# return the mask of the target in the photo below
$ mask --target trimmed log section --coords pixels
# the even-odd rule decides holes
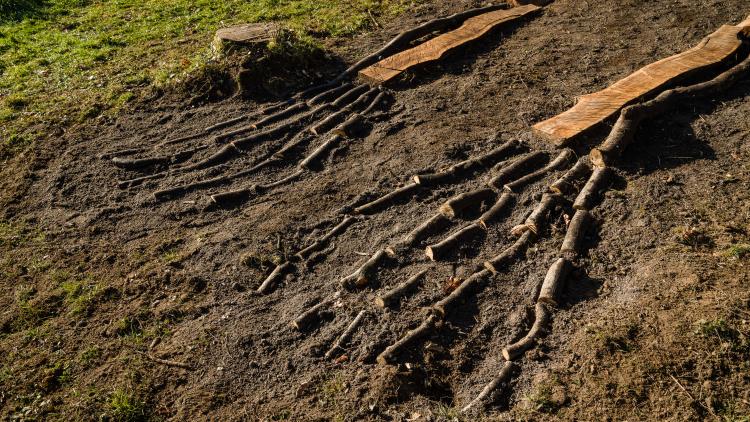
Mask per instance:
[[[325,300],[315,305],[304,312],[294,320],[291,323],[293,327],[301,331],[305,330],[309,328],[313,325],[319,322],[321,312],[329,306],[332,302],[332,300]]]
[[[111,162],[117,167],[130,170],[135,170],[143,168],[157,165],[168,164],[172,161],[170,156],[164,156],[162,157],[156,157],[135,159],[131,159],[119,157],[112,158]]]
[[[364,120],[361,114],[356,113],[351,116],[348,119],[332,130],[334,134],[351,138],[357,133],[361,133],[362,123],[363,125]]]
[[[435,330],[438,319],[436,315],[429,315],[422,324],[421,324],[416,328],[407,332],[402,338],[392,345],[387,347],[376,359],[379,364],[384,365],[396,363],[398,355],[406,348],[413,345],[413,343],[429,335]]]
[[[257,292],[261,294],[267,294],[290,272],[294,270],[293,264],[287,262],[277,266],[258,288]]]
[[[484,262],[484,267],[494,274],[498,273],[502,268],[504,266],[508,266],[516,259],[525,253],[534,236],[532,232],[527,230],[526,232],[509,247],[501,253],[490,260]]]
[[[341,279],[339,284],[343,287],[348,289],[365,287],[371,283],[377,271],[382,265],[386,259],[394,255],[387,249],[383,249],[378,251],[359,268],[353,273]]]
[[[585,210],[577,210],[570,222],[561,248],[561,253],[576,255],[580,254],[580,246],[591,221],[591,214]]]
[[[591,162],[596,166],[604,167],[613,164],[621,155],[624,150],[632,141],[640,123],[646,118],[653,118],[673,108],[678,104],[688,100],[718,94],[725,91],[733,85],[741,78],[747,75],[750,70],[750,57],[747,57],[740,63],[709,81],[693,85],[665,91],[652,100],[639,104],[632,105],[623,109],[616,123],[604,143],[591,151],[590,156]]]
[[[439,208],[440,213],[450,218],[454,218],[467,208],[478,205],[487,200],[495,196],[494,190],[487,188],[483,188],[457,195],[451,198]]]
[[[366,310],[361,310],[358,314],[351,323],[350,323],[342,334],[330,349],[325,355],[325,359],[330,359],[338,354],[339,352],[344,351],[344,347],[349,343],[355,332],[361,324],[362,321],[366,314]]]
[[[480,168],[487,167],[494,164],[500,160],[505,158],[515,151],[519,144],[518,141],[513,140],[505,143],[499,147],[492,150],[486,154],[473,158],[468,159],[451,166],[447,170],[436,173],[415,175],[412,179],[417,183],[426,186],[431,186],[447,182],[461,176],[463,176]]]
[[[300,162],[299,167],[309,169],[319,164],[321,157],[338,144],[342,139],[340,135],[333,135],[326,141],[314,150],[313,152]]]
[[[538,302],[546,303],[553,306],[557,306],[560,294],[561,294],[565,280],[571,269],[571,263],[564,258],[559,258],[550,268],[547,273],[543,282],[538,299]]]
[[[425,253],[428,258],[433,261],[439,260],[447,256],[451,251],[455,251],[459,243],[467,242],[483,234],[484,230],[478,223],[472,223],[457,231],[440,242],[429,246],[425,249]]]
[[[430,235],[442,230],[450,225],[450,220],[442,214],[438,213],[417,227],[403,238],[399,244],[405,247],[410,247],[415,245],[423,239]]]
[[[434,32],[453,26],[466,19],[491,11],[503,9],[505,5],[493,5],[484,7],[472,9],[449,16],[428,21],[413,28],[406,31],[402,32],[377,51],[365,57],[347,69],[335,78],[333,82],[339,82],[355,74],[359,71],[386,57],[391,56],[405,46],[409,45],[413,41],[429,35]]]
[[[485,229],[491,224],[495,223],[507,210],[514,202],[516,195],[510,192],[504,192],[490,209],[483,213],[479,218],[477,222]]]
[[[545,334],[545,331],[550,319],[550,311],[544,303],[537,303],[535,306],[535,320],[531,329],[527,335],[517,342],[505,347],[502,351],[503,357],[509,361],[514,360],[522,355],[528,350],[534,346],[539,338]]]
[[[588,210],[592,209],[594,204],[598,198],[600,193],[604,188],[611,174],[610,168],[595,167],[591,175],[579,194],[574,201],[573,208],[577,210]]]
[[[401,298],[411,291],[415,290],[416,288],[423,280],[427,270],[422,270],[394,288],[387,292],[375,298],[375,303],[377,306],[382,308],[394,306]]]
[[[539,10],[538,6],[528,5],[510,9],[493,11],[467,19],[462,26],[455,30],[435,37],[415,47],[389,57],[359,72],[360,77],[372,84],[382,84],[396,77],[406,70],[419,65],[440,59],[447,53],[462,45],[478,39],[499,25],[519,19]]]
[[[353,85],[348,82],[337,87],[330,89],[319,94],[308,100],[307,103],[310,106],[318,104],[329,100],[334,97],[338,96],[351,89]]]
[[[351,212],[354,214],[368,214],[376,212],[388,206],[397,201],[414,194],[420,187],[420,185],[416,183],[412,183],[406,185],[391,192],[375,200],[357,207]]]
[[[517,193],[526,186],[542,178],[549,173],[562,168],[574,159],[575,153],[569,149],[565,149],[551,162],[541,169],[508,183],[504,185],[504,190],[510,192],[515,192]]]
[[[569,170],[559,179],[552,184],[549,189],[550,192],[563,195],[569,194],[576,191],[575,181],[586,179],[591,172],[591,168],[587,161],[587,157],[581,157],[573,167]]]
[[[447,296],[433,305],[431,310],[442,319],[445,318],[445,315],[458,304],[459,300],[468,294],[477,290],[480,284],[484,281],[491,275],[490,271],[485,269],[471,275]]]
[[[512,235],[519,236],[527,231],[531,231],[534,235],[538,235],[544,225],[547,221],[546,219],[547,215],[561,197],[559,195],[546,193],[542,195],[542,199],[522,225],[515,226],[511,231]]]
[[[481,410],[486,406],[486,404],[492,401],[490,396],[500,387],[507,383],[511,378],[520,368],[517,364],[511,361],[506,361],[503,367],[499,373],[491,382],[487,384],[477,397],[461,409],[462,413],[466,413],[477,407]]]
[[[295,256],[301,260],[305,260],[313,254],[313,253],[322,249],[330,242],[330,240],[342,233],[358,219],[356,217],[348,216],[321,238],[313,242],[312,244],[298,252]]]
[[[542,166],[544,162],[547,158],[547,154],[541,151],[537,151],[515,160],[508,165],[502,165],[497,173],[489,180],[489,185],[499,189],[502,189],[504,185],[520,175],[528,173],[531,170],[535,170]]]
[[[750,26],[750,17],[738,26],[724,25],[715,32],[702,40],[698,45],[682,53],[652,63],[601,91],[580,97],[576,105],[567,111],[552,118],[536,124],[533,128],[536,132],[557,145],[562,145],[599,124],[615,114],[628,104],[655,93],[667,86],[696,73],[709,70],[735,55],[743,44],[739,35]]]

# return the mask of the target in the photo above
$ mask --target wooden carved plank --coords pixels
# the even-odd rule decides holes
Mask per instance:
[[[458,47],[481,37],[494,28],[501,24],[516,20],[539,10],[539,6],[531,5],[526,5],[510,9],[493,11],[467,19],[462,26],[455,30],[442,34],[415,47],[389,57],[360,71],[359,75],[369,82],[379,84],[389,81],[408,69],[417,65],[441,59],[448,52]]]
[[[650,64],[601,91],[580,97],[576,105],[563,113],[534,125],[534,131],[557,145],[563,145],[572,139],[601,123],[618,112],[627,105],[661,90],[680,79],[719,64],[731,57],[737,52],[742,44],[741,33],[750,31],[750,16],[745,21],[736,26],[724,25],[715,32],[705,38],[696,46],[686,51]]]

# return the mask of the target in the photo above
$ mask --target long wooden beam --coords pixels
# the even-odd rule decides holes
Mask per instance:
[[[750,17],[737,26],[725,25],[705,38],[696,46],[686,51],[648,65],[601,91],[580,97],[576,105],[563,113],[536,124],[532,127],[536,133],[557,145],[563,145],[614,115],[627,105],[659,91],[681,79],[719,64],[736,54],[742,45],[741,34],[750,35]]]
[[[494,28],[504,23],[516,20],[539,10],[539,6],[531,5],[526,5],[509,9],[493,11],[467,19],[462,26],[457,29],[435,37],[415,47],[386,58],[360,71],[359,75],[369,83],[382,84],[396,77],[406,70],[415,66],[440,59],[451,50],[481,37]]]

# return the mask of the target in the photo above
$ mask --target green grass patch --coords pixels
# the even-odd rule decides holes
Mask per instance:
[[[131,422],[144,421],[148,419],[148,415],[145,402],[132,392],[121,389],[117,389],[111,394],[107,403],[109,412],[111,416],[112,420],[120,422]]]
[[[729,257],[739,258],[743,258],[749,256],[750,256],[750,244],[743,243],[741,244],[733,244],[725,251],[725,255]]]
[[[311,40],[331,36],[345,36],[375,25],[377,19],[385,20],[423,0],[227,0],[219,2],[204,0],[156,0],[145,2],[137,0],[0,0],[0,46],[0,119],[10,123],[0,129],[1,143],[10,142],[11,133],[25,133],[34,122],[47,121],[65,124],[88,119],[116,110],[128,102],[144,87],[169,85],[185,80],[189,73],[202,69],[213,60],[210,49],[213,33],[220,27],[249,22],[276,21]]]

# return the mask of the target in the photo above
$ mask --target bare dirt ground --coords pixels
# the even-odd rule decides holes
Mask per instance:
[[[464,417],[456,410],[474,398],[502,367],[501,349],[527,332],[535,292],[557,253],[571,209],[567,204],[553,210],[550,227],[519,261],[446,316],[444,323],[391,367],[375,363],[376,355],[426,318],[424,309],[444,296],[450,277],[464,277],[513,242],[508,230],[523,220],[557,172],[522,191],[512,212],[482,237],[462,246],[441,262],[429,262],[418,247],[392,261],[364,289],[342,290],[338,283],[368,257],[434,214],[446,198],[482,185],[485,175],[426,191],[357,222],[337,238],[318,262],[301,267],[266,296],[253,292],[276,266],[341,222],[340,207],[389,192],[417,173],[443,168],[496,147],[502,141],[520,139],[531,150],[552,150],[550,145],[527,134],[531,124],[566,110],[578,95],[599,90],[651,62],[689,48],[724,23],[737,23],[750,14],[749,1],[555,1],[538,17],[501,30],[435,64],[408,74],[391,92],[391,104],[365,137],[346,139],[319,170],[230,207],[209,207],[211,194],[273,181],[291,173],[296,162],[283,162],[226,185],[192,191],[171,201],[154,201],[154,190],[245,168],[284,142],[270,141],[220,167],[154,180],[122,190],[116,182],[143,174],[116,168],[99,154],[151,145],[257,109],[261,105],[237,98],[194,107],[166,99],[155,100],[131,114],[68,134],[13,161],[3,171],[3,282],[0,288],[2,372],[0,407],[5,418],[93,419],[112,411],[111,391],[124,391],[143,403],[142,414],[158,420],[450,420]],[[587,253],[570,277],[549,335],[520,361],[521,371],[484,413],[467,418],[597,420],[745,420],[750,414],[750,299],[746,244],[750,243],[750,80],[743,81],[724,97],[682,104],[678,110],[645,123],[618,170],[612,187],[594,213],[598,227],[586,240]],[[466,0],[444,5],[428,5],[376,32],[328,46],[348,62],[376,49],[404,27],[476,5]],[[390,311],[372,307],[374,297],[422,269],[429,270],[423,286]],[[339,291],[340,295],[320,323],[300,332],[289,325],[304,310]],[[327,360],[322,356],[361,308],[369,310],[340,360]],[[482,212],[472,210],[452,223],[452,231]],[[573,146],[582,155],[601,134]],[[188,369],[154,361],[150,356],[188,364]],[[426,245],[442,239],[446,232],[428,238]]]

